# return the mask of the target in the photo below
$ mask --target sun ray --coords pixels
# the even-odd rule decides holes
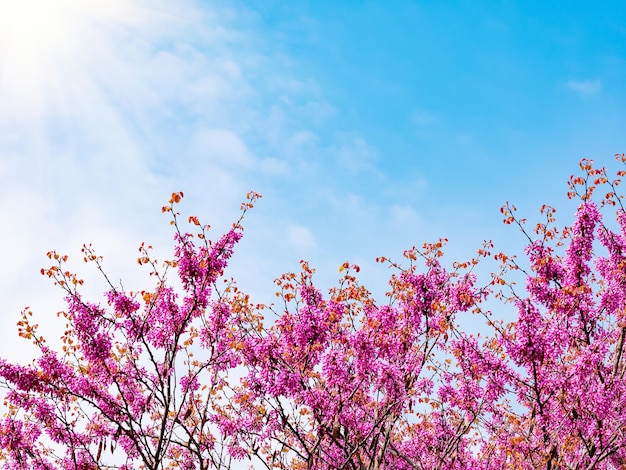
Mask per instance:
[[[30,114],[41,110],[45,92],[46,83],[56,74],[61,63],[72,54],[73,40],[77,31],[78,11],[70,1],[60,1],[22,0],[18,1],[0,0],[0,84],[7,110],[11,110],[18,114]]]
[[[5,120],[10,113],[13,120],[34,119],[60,110],[53,109],[70,97],[77,98],[72,90],[98,86],[92,74],[103,54],[110,57],[115,55],[114,47],[119,46],[119,37],[132,36],[133,30],[144,29],[151,21],[151,10],[132,0],[0,0],[0,100],[3,104]]]

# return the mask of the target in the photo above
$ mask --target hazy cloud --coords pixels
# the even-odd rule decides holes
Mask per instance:
[[[374,147],[363,137],[359,134],[354,132],[350,132],[339,135],[342,143],[335,151],[339,165],[354,174],[365,171],[376,171],[375,163],[380,157],[379,151]]]
[[[287,239],[290,244],[299,251],[309,251],[315,249],[317,245],[313,233],[307,227],[301,226],[292,225],[287,227]]]
[[[419,215],[410,207],[406,205],[392,205],[390,209],[390,213],[393,224],[399,227],[407,229],[415,229],[419,226],[421,219]]]
[[[440,122],[438,118],[435,115],[428,111],[423,109],[415,109],[411,114],[410,118],[412,123],[418,127],[428,126],[431,125],[436,124]]]
[[[600,79],[594,80],[570,80],[566,82],[566,87],[583,96],[589,96],[596,95],[601,93],[602,87],[602,83]]]
[[[236,166],[248,168],[254,164],[254,157],[236,132],[228,129],[198,129],[192,138],[191,147],[191,154],[197,158],[205,158],[231,166]]]
[[[413,127],[416,136],[421,139],[427,139],[433,136],[436,131],[441,127],[442,123],[441,119],[431,112],[424,109],[416,109],[410,114],[409,119]]]

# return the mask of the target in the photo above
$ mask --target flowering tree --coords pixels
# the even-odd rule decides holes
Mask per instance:
[[[528,238],[529,243],[525,251],[531,265],[526,273],[526,294],[518,294],[511,284],[509,301],[513,302],[518,312],[517,320],[499,333],[498,346],[509,363],[515,366],[516,373],[510,375],[509,384],[521,409],[516,413],[513,407],[504,414],[505,419],[483,449],[496,466],[520,468],[566,468],[581,469],[604,468],[626,468],[626,391],[624,349],[626,330],[626,212],[616,188],[621,180],[611,180],[604,168],[594,168],[592,162],[583,160],[580,165],[584,175],[570,178],[568,197],[581,199],[573,226],[559,231],[555,225],[554,209],[543,205],[546,222],[536,225],[533,238],[525,229],[523,220],[517,219],[512,206],[503,207],[506,223],[517,223]],[[616,227],[612,229],[603,221],[602,207],[615,208]],[[505,268],[521,269],[514,259],[503,257]],[[599,204],[594,201],[594,193],[604,189]],[[624,155],[617,155],[618,161],[626,162]],[[619,178],[626,173],[618,171]]]
[[[502,267],[486,286],[478,287],[472,271],[480,259],[491,255],[488,241],[471,261],[453,263],[450,271],[441,266],[443,240],[403,253],[409,264],[404,268],[383,258],[378,260],[395,269],[385,304],[377,303],[356,280],[357,266],[342,265],[345,276],[326,299],[313,285],[313,271],[303,261],[301,274],[287,274],[277,280],[284,305],[271,327],[258,322],[244,340],[243,359],[248,371],[230,409],[244,454],[260,456],[268,468],[429,469],[574,468],[626,468],[626,403],[623,350],[626,333],[626,212],[616,191],[620,179],[610,180],[605,170],[582,161],[583,176],[571,177],[569,197],[581,199],[572,228],[557,229],[553,209],[545,205],[541,210],[547,220],[529,233],[510,204],[502,208],[506,224],[516,223],[530,241],[525,251],[530,265],[525,269],[513,258],[500,253],[494,255]],[[485,316],[493,334],[483,342],[459,329],[455,318],[464,311]],[[495,319],[480,305],[490,293],[516,307],[518,318],[507,325]],[[601,207],[617,208],[615,232],[603,222]],[[526,279],[526,294],[518,293],[509,273],[520,270]],[[597,206],[592,197],[596,188],[609,186]]]
[[[213,416],[222,399],[229,373],[238,363],[234,318],[225,300],[215,295],[217,281],[221,276],[235,244],[241,237],[241,219],[223,236],[213,243],[205,236],[209,226],[202,226],[195,216],[188,220],[201,231],[195,236],[179,231],[178,214],[172,208],[182,199],[183,193],[175,193],[162,211],[172,213],[176,236],[175,258],[161,267],[149,255],[150,246],[140,245],[139,265],[148,265],[157,281],[154,291],[125,292],[111,284],[106,296],[107,306],[102,306],[84,300],[79,290],[82,280],[63,268],[68,258],[51,251],[48,256],[56,264],[42,271],[66,292],[67,310],[61,313],[67,321],[67,329],[62,337],[63,351],[52,351],[30,321],[31,311],[24,311],[19,326],[19,335],[33,341],[41,355],[31,366],[18,366],[0,360],[0,376],[7,392],[8,411],[0,424],[0,456],[7,468],[26,469],[182,468],[187,469],[230,468],[230,458],[221,435],[214,428]],[[166,271],[175,267],[182,287],[180,294],[167,284]],[[84,262],[93,262],[103,274],[101,260],[89,246],[83,246]],[[251,192],[242,207],[243,215],[259,196]]]
[[[229,280],[223,278],[225,265],[242,233],[241,218],[225,236],[211,242],[196,216],[188,219],[198,233],[183,233],[175,207],[183,193],[175,193],[164,211],[171,214],[176,233],[175,257],[160,266],[143,244],[138,262],[149,267],[157,282],[154,291],[127,292],[110,284],[105,306],[87,302],[80,294],[81,279],[65,269],[66,257],[48,253],[55,265],[42,271],[66,291],[66,326],[62,351],[52,351],[24,311],[19,334],[35,343],[41,354],[30,366],[17,366],[0,359],[0,384],[6,388],[7,411],[0,424],[0,459],[7,468],[76,469],[133,468],[230,468],[235,460],[270,469],[536,469],[626,469],[626,413],[624,341],[626,336],[626,212],[607,171],[583,160],[581,176],[571,178],[569,196],[580,200],[573,227],[557,229],[552,207],[541,208],[546,220],[530,231],[508,203],[502,210],[506,223],[517,224],[528,239],[527,263],[501,253],[492,254],[501,264],[500,271],[481,284],[472,270],[492,253],[492,244],[487,241],[472,260],[443,265],[443,240],[405,251],[405,265],[380,258],[392,271],[386,300],[378,301],[357,281],[358,265],[342,264],[339,284],[325,295],[314,285],[314,270],[303,260],[300,273],[288,273],[276,280],[278,305],[256,305]],[[505,324],[483,306],[489,295],[512,305],[519,313],[514,321]],[[459,328],[459,315],[483,317],[491,333],[482,339]],[[90,247],[83,247],[85,258],[103,272],[101,260]],[[165,274],[175,268],[182,287],[174,289]],[[604,223],[602,210],[616,209],[615,223]],[[242,207],[242,217],[259,196],[253,193]],[[513,282],[520,273],[526,280],[521,291]],[[594,202],[598,188],[609,188]]]

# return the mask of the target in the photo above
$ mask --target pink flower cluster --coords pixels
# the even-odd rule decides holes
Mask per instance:
[[[314,284],[314,271],[303,260],[300,273],[289,273],[276,280],[281,305],[256,305],[223,274],[243,231],[239,222],[223,236],[211,242],[196,217],[188,218],[201,232],[181,234],[174,206],[183,196],[176,192],[163,211],[171,213],[176,231],[174,258],[161,269],[142,244],[139,264],[151,266],[158,283],[152,291],[126,292],[111,285],[104,305],[84,301],[78,289],[82,282],[63,268],[67,258],[48,254],[57,264],[44,272],[66,291],[67,309],[62,352],[50,349],[24,311],[19,334],[40,347],[40,356],[29,366],[14,365],[0,358],[0,386],[5,389],[5,412],[0,422],[0,463],[10,469],[180,468],[185,469],[230,468],[237,459],[270,469],[558,469],[626,469],[626,358],[626,214],[605,171],[582,161],[583,176],[570,179],[571,195],[581,199],[572,228],[556,229],[553,208],[542,209],[548,220],[529,235],[507,204],[504,221],[517,224],[528,238],[526,270],[513,257],[497,254],[502,271],[482,287],[472,269],[491,255],[488,242],[475,260],[443,266],[443,240],[404,252],[408,267],[381,258],[393,271],[385,301],[378,301],[357,281],[358,266],[342,265],[339,285],[325,294]],[[508,324],[485,309],[488,296],[508,302],[518,313]],[[468,334],[458,325],[484,318],[489,335]],[[526,282],[523,294],[508,279],[523,271]],[[604,184],[612,189],[598,205],[591,194]],[[604,222],[605,207],[617,208],[613,229]],[[167,269],[176,268],[180,289],[167,282]],[[101,269],[100,259],[87,247],[85,259]],[[259,196],[252,192],[241,210],[245,213]]]

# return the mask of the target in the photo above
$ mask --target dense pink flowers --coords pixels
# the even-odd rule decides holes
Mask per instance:
[[[530,234],[508,204],[503,210],[506,223],[516,223],[528,238],[527,264],[500,253],[501,272],[481,283],[473,267],[492,255],[487,242],[472,260],[444,265],[443,240],[404,252],[406,266],[380,258],[392,271],[385,300],[377,300],[357,281],[358,266],[341,265],[339,285],[326,293],[315,287],[314,272],[304,260],[299,273],[288,273],[276,280],[280,305],[257,305],[223,274],[242,234],[241,219],[226,234],[212,242],[196,217],[188,218],[199,233],[182,233],[175,207],[183,193],[174,193],[164,212],[171,213],[176,231],[174,257],[160,265],[149,256],[150,247],[141,246],[139,264],[149,266],[157,284],[152,290],[125,291],[111,284],[102,303],[85,301],[79,290],[82,281],[64,268],[68,258],[49,253],[56,264],[44,272],[66,291],[67,309],[61,315],[67,322],[60,352],[50,349],[25,310],[18,333],[39,347],[40,356],[29,365],[13,365],[0,358],[0,384],[5,390],[6,411],[0,422],[0,463],[10,469],[180,468],[185,469],[230,468],[237,459],[257,468],[308,469],[621,469],[626,468],[626,357],[626,214],[605,171],[582,161],[583,176],[570,179],[571,195],[581,199],[572,228],[557,229],[552,207],[541,208],[547,220]],[[485,300],[502,299],[518,312],[508,324],[486,309]],[[468,334],[458,325],[484,318],[486,334]],[[85,246],[85,259],[102,271],[101,259]],[[592,198],[593,191],[605,184],[613,190],[598,202]],[[616,224],[604,223],[606,207],[617,207]],[[525,275],[525,290],[513,285],[511,270]],[[245,213],[259,196],[252,192],[241,210]],[[179,283],[168,283],[167,270],[175,270]]]

